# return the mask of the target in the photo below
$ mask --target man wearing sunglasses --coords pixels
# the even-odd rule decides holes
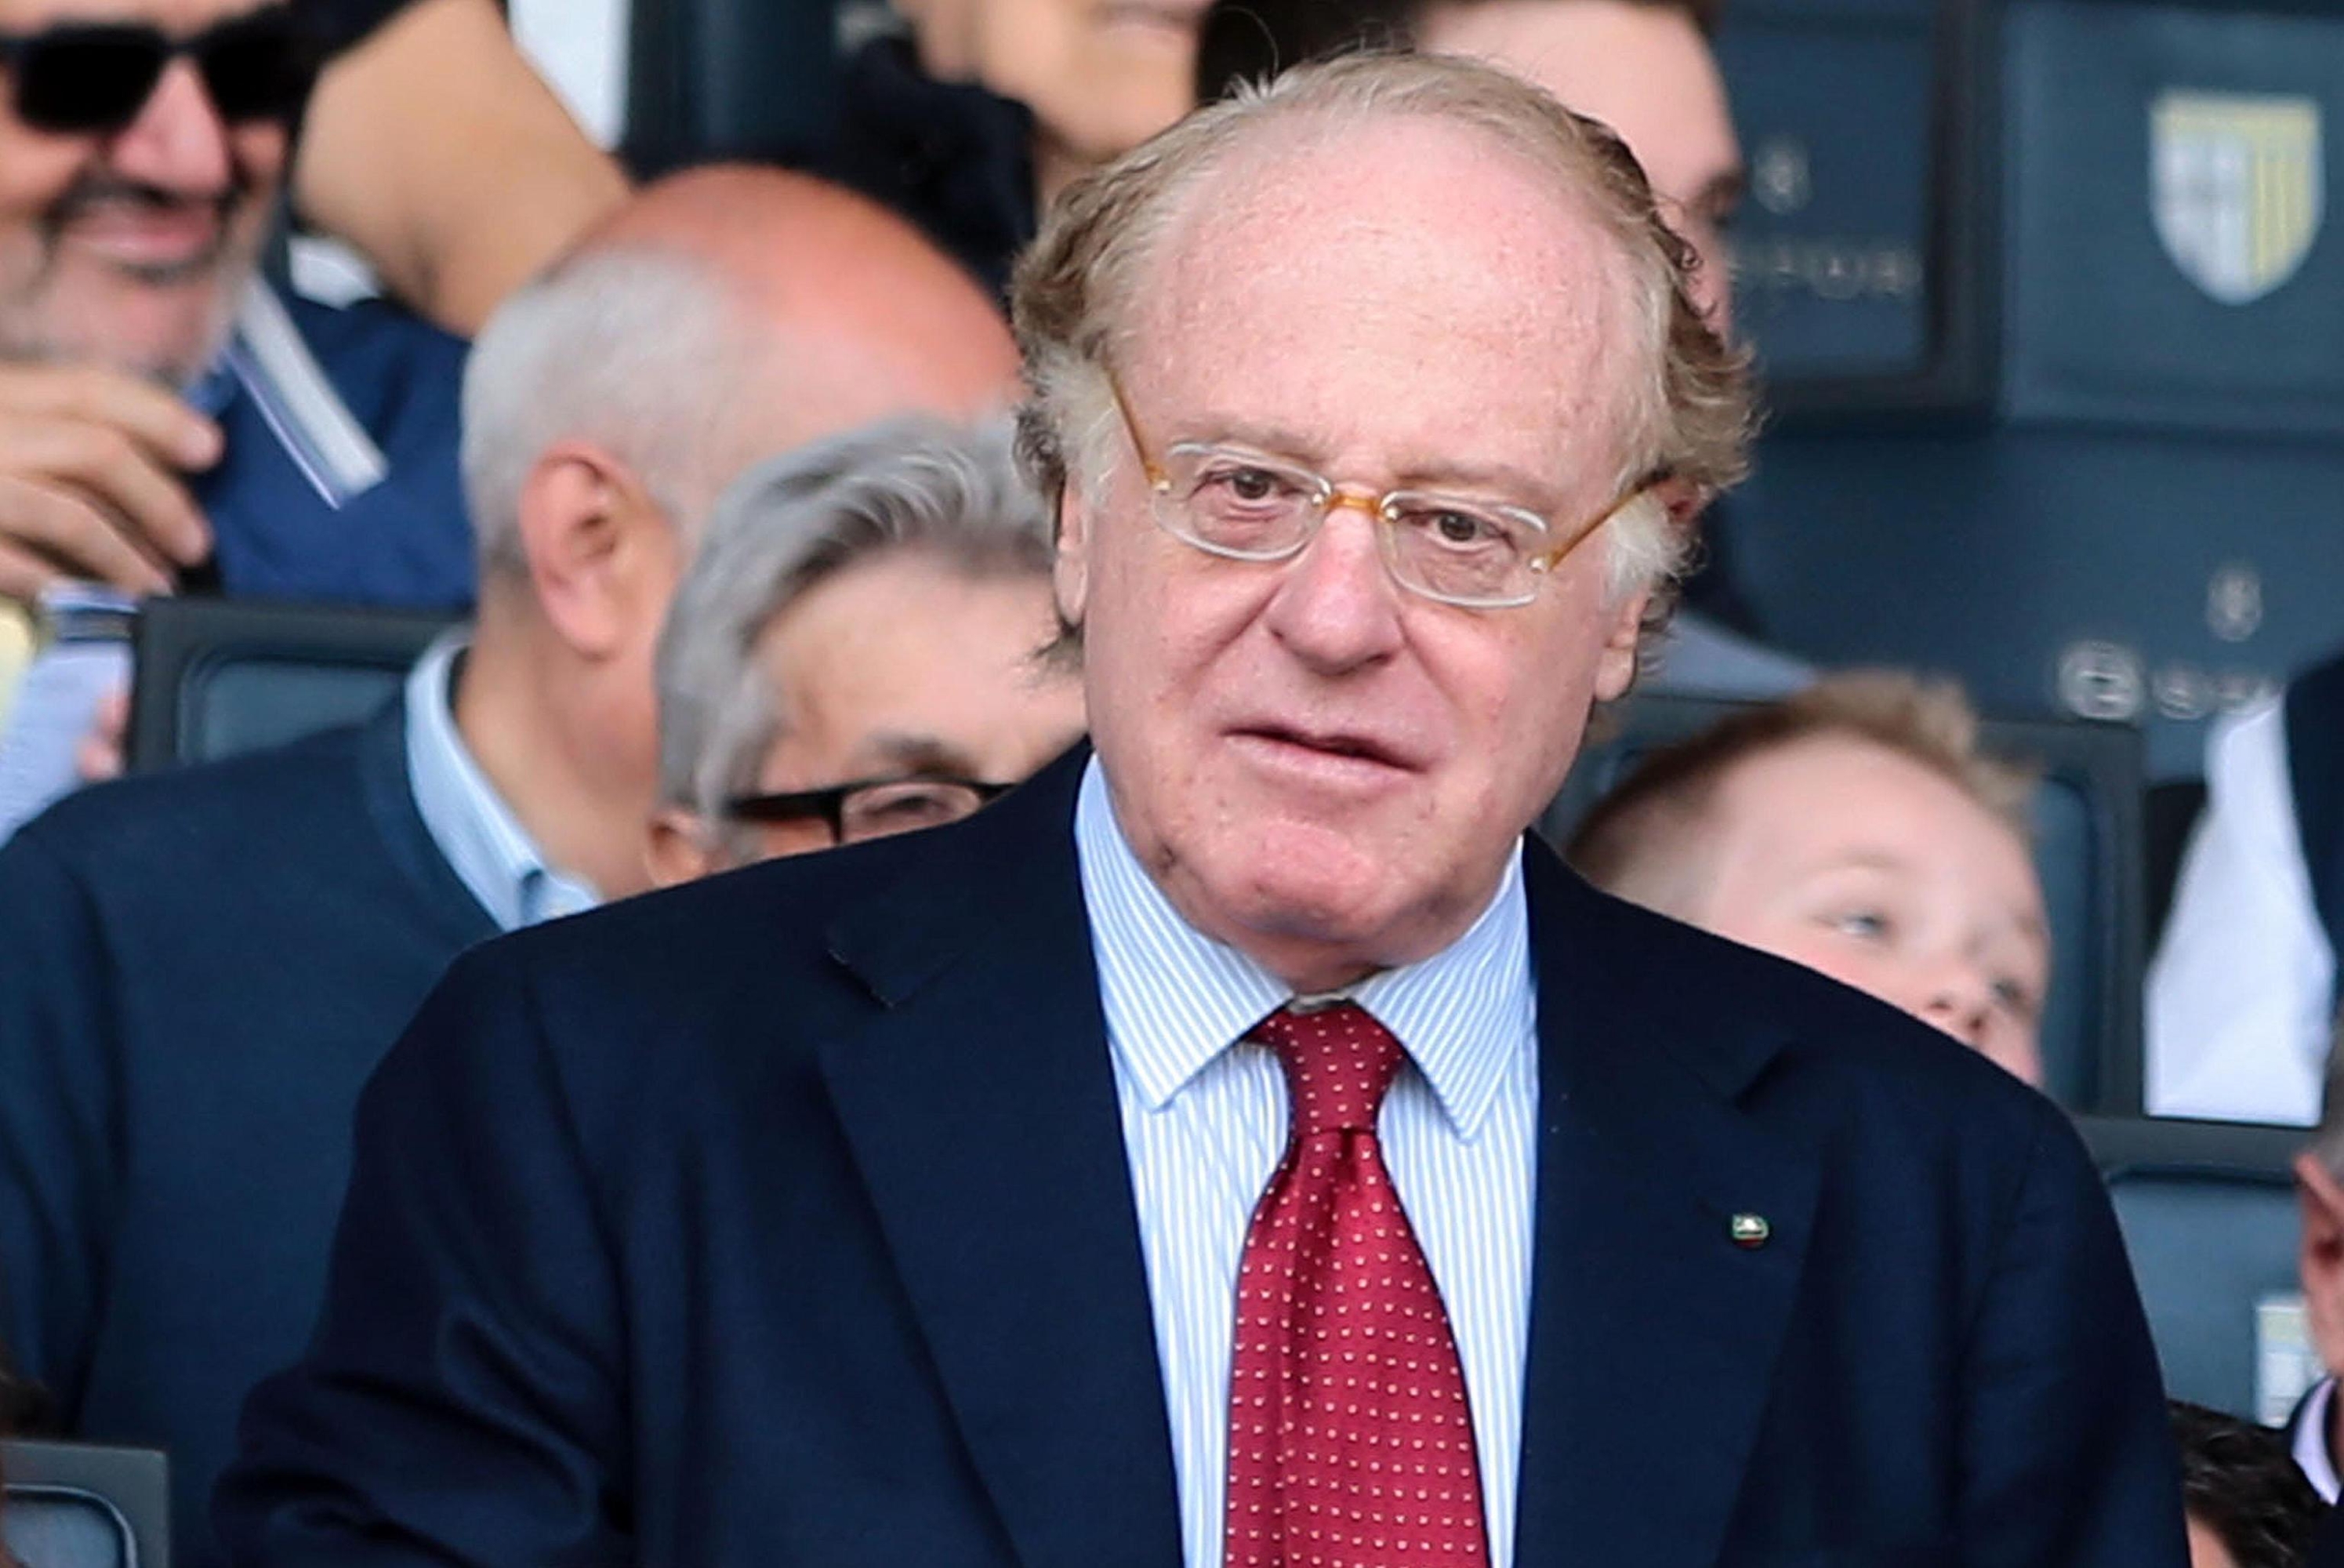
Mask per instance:
[[[137,594],[202,584],[275,596],[456,607],[470,598],[470,543],[455,469],[455,396],[461,345],[382,306],[339,313],[283,298],[258,279],[258,262],[317,63],[315,46],[284,0],[0,0],[0,596],[26,599],[64,580],[95,580]]]

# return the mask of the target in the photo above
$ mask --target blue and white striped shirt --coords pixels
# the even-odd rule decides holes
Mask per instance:
[[[1187,1568],[1221,1568],[1227,1473],[1227,1418],[1237,1284],[1249,1219],[1282,1154],[1288,1131],[1287,1087],[1273,1053],[1242,1037],[1293,992],[1252,959],[1188,926],[1138,863],[1116,824],[1103,773],[1094,758],[1084,780],[1076,818],[1076,843],[1129,1158],[1169,1418]],[[1378,1127],[1385,1158],[1451,1319],[1473,1418],[1493,1568],[1511,1565],[1528,1317],[1537,1092],[1536,1002],[1519,853],[1489,906],[1465,936],[1433,957],[1369,977],[1350,995],[1399,1039],[1414,1069],[1399,1074],[1381,1110]]]

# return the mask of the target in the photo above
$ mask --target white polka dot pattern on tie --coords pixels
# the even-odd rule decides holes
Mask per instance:
[[[1226,1568],[1398,1568],[1483,1562],[1486,1553],[1479,1472],[1462,1371],[1437,1286],[1391,1186],[1377,1139],[1377,1113],[1403,1058],[1399,1042],[1359,1007],[1346,1003],[1305,1014],[1282,1008],[1255,1032],[1278,1053],[1288,1077],[1292,1110],[1288,1148],[1253,1219],[1241,1264],[1230,1402]]]

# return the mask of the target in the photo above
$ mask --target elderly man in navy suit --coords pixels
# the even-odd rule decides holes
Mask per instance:
[[[1425,1568],[1436,1564],[1975,1564],[1982,1568],[2180,1568],[2178,1489],[2149,1344],[2096,1174],[2056,1109],[1986,1062],[1852,991],[1594,895],[1524,833],[1571,764],[1591,704],[1621,693],[1686,517],[1741,467],[1748,412],[1741,370],[1687,300],[1687,258],[1615,140],[1519,82],[1455,60],[1356,56],[1205,111],[1067,193],[1019,277],[1017,314],[1035,392],[1026,451],[1062,507],[1056,592],[1084,674],[1096,745],[957,826],[764,866],[497,942],[460,961],[369,1089],[324,1317],[307,1357],[251,1401],[217,1517],[244,1564],[734,1564]]]

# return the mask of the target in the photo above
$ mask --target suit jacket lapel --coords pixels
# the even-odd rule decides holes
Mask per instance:
[[[969,1448],[1022,1562],[1042,1568],[1089,1568],[1106,1562],[1177,1568],[1181,1544],[1169,1439],[1143,1259],[1070,826],[1081,753],[955,832],[937,835],[935,864],[852,913],[834,929],[833,953],[871,992],[882,1009],[867,1031],[830,1044],[823,1066],[836,1108]]]
[[[1755,1023],[1722,1027],[1713,1009],[1682,1006],[1683,975],[1669,971],[1669,946],[1633,940],[1641,920],[1591,893],[1534,845],[1529,855],[1531,936],[1540,989],[1541,1098],[1534,1254],[1517,1561],[1527,1568],[1570,1561],[1634,1563],[1641,1568],[1703,1568],[1716,1560],[1743,1479],[1796,1290],[1818,1182],[1808,1158],[1771,1141],[1733,1104],[1782,1044]]]

